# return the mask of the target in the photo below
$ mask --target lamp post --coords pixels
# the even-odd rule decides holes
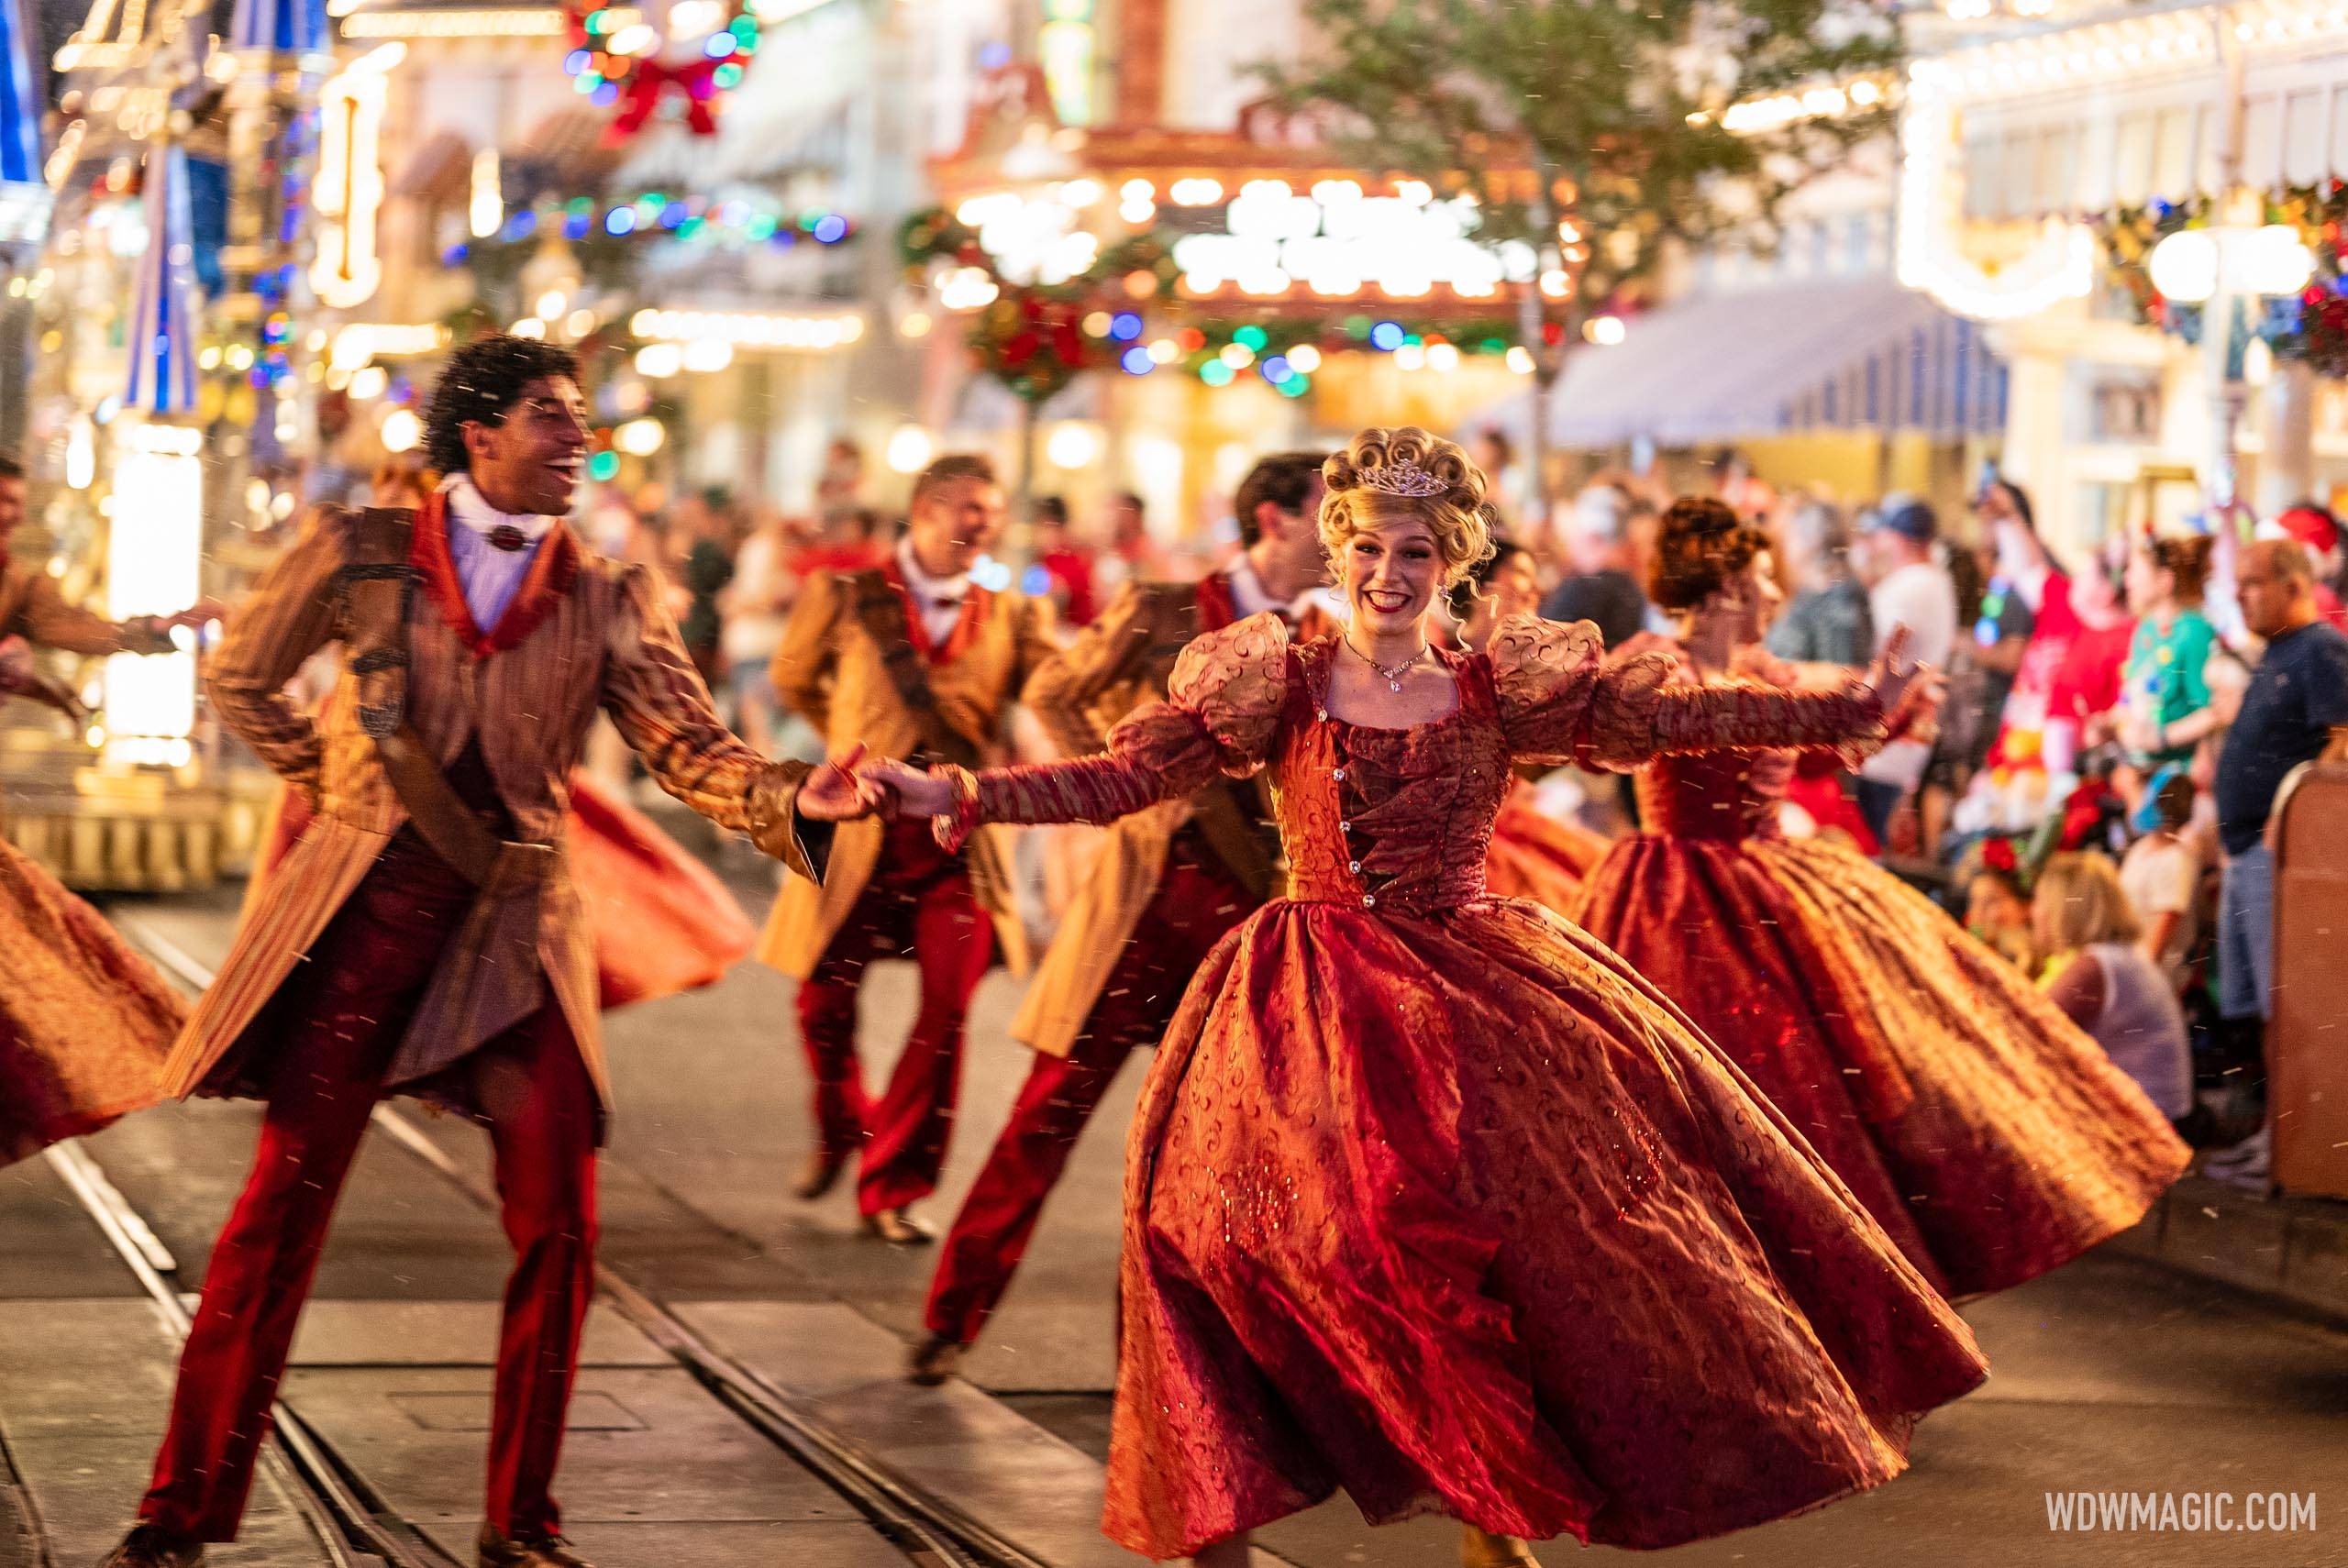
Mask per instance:
[[[2252,335],[2246,307],[2268,298],[2293,295],[2303,289],[2314,271],[2314,258],[2294,227],[2260,222],[2263,204],[2256,193],[2235,187],[2225,199],[2218,226],[2176,233],[2160,241],[2147,259],[2153,285],[2167,299],[2202,307],[2201,348],[2204,381],[2210,393],[2210,418],[2203,473],[2205,494],[2214,513],[2223,513],[2238,501],[2237,432],[2246,396],[2243,360]]]
[[[2219,10],[2210,19],[2211,44],[2222,69],[2213,122],[2217,187],[2222,193],[2216,225],[2170,235],[2155,246],[2146,261],[2153,285],[2166,298],[2203,308],[2200,347],[2210,412],[2202,483],[2213,519],[2225,515],[2238,502],[2237,431],[2245,399],[2243,362],[2249,337],[2243,308],[2248,301],[2298,293],[2313,274],[2314,259],[2293,228],[2264,222],[2264,199],[2242,181],[2243,135],[2246,108],[2244,52],[2226,11]]]
[[[39,83],[31,69],[26,17],[19,0],[0,0],[0,275],[9,278],[13,288],[0,305],[0,445],[12,451],[21,444],[29,376],[32,306],[19,269],[36,255],[47,231],[52,195],[45,178]]]

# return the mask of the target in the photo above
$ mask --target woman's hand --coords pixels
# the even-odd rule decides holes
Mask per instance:
[[[1912,687],[1921,679],[1938,679],[1922,666],[1903,661],[1911,635],[1906,625],[1895,625],[1867,673],[1865,685],[1876,694],[1886,720],[1899,712]]]
[[[877,806],[883,800],[892,802],[895,812],[930,818],[950,814],[955,806],[953,791],[945,778],[893,760],[877,759],[866,762],[858,771],[858,782]]]
[[[796,799],[799,812],[810,820],[834,822],[851,820],[871,814],[875,807],[855,771],[864,757],[864,748],[859,745],[837,760],[827,761],[810,771],[802,783]]]

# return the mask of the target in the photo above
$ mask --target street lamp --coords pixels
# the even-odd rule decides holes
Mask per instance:
[[[2219,225],[2171,234],[2155,246],[2146,262],[2154,289],[2172,301],[2203,307],[2201,346],[2204,376],[2211,400],[2205,488],[2213,511],[2223,513],[2237,497],[2236,434],[2246,394],[2243,363],[2250,335],[2243,307],[2248,301],[2298,294],[2314,273],[2315,259],[2297,230],[2290,226],[2260,223],[2262,203],[2256,193],[2238,187],[2226,200]]]

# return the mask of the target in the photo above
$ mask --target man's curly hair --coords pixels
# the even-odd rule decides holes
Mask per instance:
[[[577,358],[567,349],[541,341],[497,333],[465,344],[452,354],[436,387],[426,421],[425,458],[431,470],[443,475],[469,471],[470,460],[463,440],[463,426],[471,421],[495,425],[521,401],[524,388],[531,381],[548,377],[579,378]]]

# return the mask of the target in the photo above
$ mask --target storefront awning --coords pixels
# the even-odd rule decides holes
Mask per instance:
[[[1661,447],[1682,447],[1822,429],[1918,430],[1943,440],[2000,430],[2005,417],[2007,370],[1988,350],[1980,327],[1886,277],[1814,281],[1680,301],[1631,320],[1623,344],[1577,351],[1551,395],[1549,437],[1561,447],[1608,447],[1645,436]],[[1507,411],[1496,410],[1477,424],[1508,425]]]

